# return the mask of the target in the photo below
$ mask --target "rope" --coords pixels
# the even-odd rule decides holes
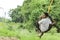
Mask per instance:
[[[50,4],[48,8],[48,13],[50,13],[51,7],[52,3],[53,5],[53,0],[51,0]]]

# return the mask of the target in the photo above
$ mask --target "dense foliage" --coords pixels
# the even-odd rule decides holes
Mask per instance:
[[[10,17],[11,17],[13,22],[17,22],[22,23],[22,26],[29,29],[35,26],[34,25],[34,24],[39,17],[42,13],[43,12],[47,12],[48,11],[48,7],[50,4],[50,0],[25,0],[22,6],[17,6],[17,8],[10,10]],[[51,9],[49,14],[50,14],[52,18],[56,20],[58,23],[57,23],[59,26],[60,22],[60,8],[59,10],[60,6],[60,0],[54,0],[52,6],[51,4]]]

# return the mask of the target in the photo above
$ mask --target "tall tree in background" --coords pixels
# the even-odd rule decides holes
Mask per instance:
[[[37,0],[39,1],[35,0],[25,0],[22,6],[18,6],[18,7],[10,11],[11,12],[10,17],[11,17],[13,22],[19,22],[24,24],[24,26],[29,28],[34,27],[34,24],[35,22],[41,14],[43,12],[47,12],[48,11],[48,7],[50,3],[50,0]],[[60,6],[60,0],[54,0],[53,5],[51,7],[50,14],[53,18],[57,19],[55,20],[59,22],[57,23],[60,24],[59,21],[60,23],[60,15],[59,17],[60,13],[60,8],[59,10]]]

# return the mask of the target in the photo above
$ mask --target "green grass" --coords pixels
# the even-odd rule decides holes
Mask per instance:
[[[41,39],[40,37],[39,39],[38,34],[35,30],[31,30],[31,32],[30,32],[26,29],[20,29],[22,28],[18,29],[18,28],[20,24],[18,23],[4,23],[0,22],[0,36],[5,36],[14,37],[12,36],[17,37],[21,40],[60,40],[60,33],[56,33],[56,29],[54,28],[52,28],[49,32],[44,34]],[[13,28],[10,28],[11,27]]]
[[[53,33],[55,34],[50,33],[46,33],[41,37],[43,38],[39,38],[37,33],[33,32],[33,31],[30,33],[24,30],[23,29],[21,33],[20,31],[20,34],[21,40],[60,40],[60,33]]]

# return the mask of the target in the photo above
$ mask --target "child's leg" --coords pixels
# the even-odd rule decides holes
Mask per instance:
[[[42,31],[40,37],[41,38],[42,37],[44,33]]]

